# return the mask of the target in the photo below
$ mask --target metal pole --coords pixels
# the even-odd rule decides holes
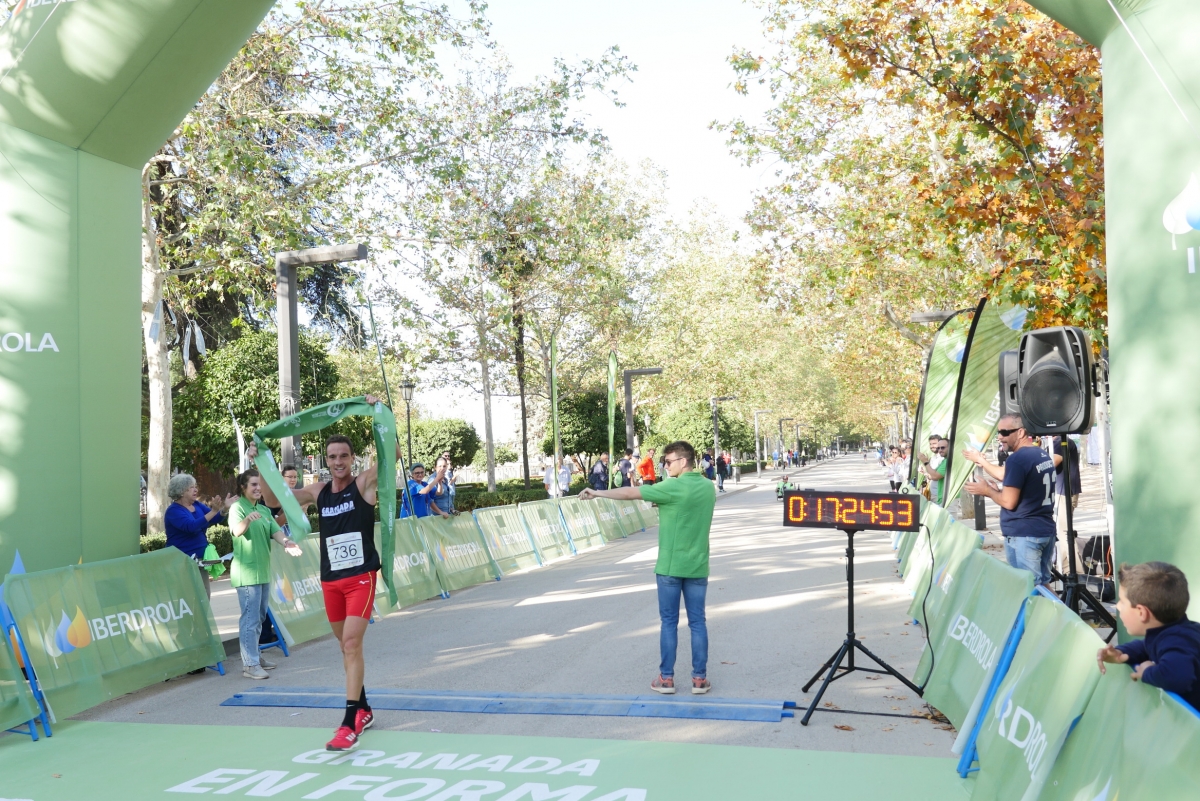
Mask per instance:
[[[406,420],[407,442],[407,449],[408,461],[411,466],[412,463],[412,448],[411,425],[411,407],[410,402],[406,399]]]
[[[754,417],[755,437],[756,475],[760,475],[762,471],[761,460],[761,454],[759,434],[759,418],[757,412]]]
[[[296,265],[288,263],[281,258],[284,254],[277,254],[276,262],[278,323],[278,358],[280,401],[280,419],[296,414],[300,409],[297,303],[298,290]],[[283,438],[281,445],[281,460],[296,465],[299,473],[299,482],[303,481],[302,457],[302,437],[297,435]]]

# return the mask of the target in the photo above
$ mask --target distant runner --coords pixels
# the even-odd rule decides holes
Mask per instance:
[[[342,650],[346,677],[346,707],[342,723],[326,746],[328,751],[346,751],[355,748],[361,734],[374,723],[373,713],[367,702],[364,679],[363,637],[372,614],[377,574],[382,564],[373,537],[378,475],[376,466],[365,470],[355,477],[351,473],[354,456],[353,446],[347,437],[337,435],[327,438],[325,459],[331,475],[330,482],[318,482],[292,491],[301,506],[316,504],[320,517],[321,578],[327,617]],[[269,506],[279,506],[279,500],[264,485],[263,500]],[[256,446],[250,445],[246,453],[252,460],[257,454]],[[379,400],[369,395],[364,398],[369,405]],[[397,459],[401,451],[397,442]]]

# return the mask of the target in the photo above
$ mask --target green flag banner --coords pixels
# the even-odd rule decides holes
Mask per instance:
[[[616,502],[605,498],[598,498],[584,502],[594,504],[594,512],[602,535],[606,542],[624,538],[626,534],[620,520]]]
[[[644,531],[645,526],[638,512],[638,501],[611,501],[616,508],[618,519],[625,536]]]
[[[0,625],[0,666],[0,732],[25,723],[29,722],[39,714],[36,703],[11,648],[8,632]]]
[[[978,533],[954,519],[949,513],[939,509],[934,521],[944,520],[938,532],[930,526],[928,538],[921,532],[921,542],[925,549],[923,555],[912,563],[912,568],[905,577],[905,586],[913,595],[913,602],[910,608],[910,616],[926,626],[925,616],[937,621],[941,602],[945,597],[944,593],[935,592],[946,578],[954,574],[961,563],[972,551],[981,548],[982,540]],[[933,546],[932,560],[930,556],[927,543],[931,539]]]
[[[601,547],[606,544],[598,520],[595,515],[595,501],[585,501],[573,497],[559,500],[559,506],[570,537],[575,546],[577,553]]]
[[[398,601],[394,604],[390,604],[386,596],[376,596],[376,607],[384,615],[401,608],[407,607],[442,594],[443,590],[428,544],[416,526],[413,517],[397,520],[395,527],[395,551],[392,568],[393,585]],[[375,525],[376,535],[380,536],[380,524]]]
[[[1027,599],[1025,631],[1006,675],[1000,685],[991,709],[980,710],[983,718],[977,742],[980,770],[976,775],[971,801],[1017,801],[1037,798],[1072,726],[1086,708],[1100,676],[1096,663],[1096,652],[1103,644],[1095,631],[1059,602],[1036,596]]]
[[[1072,730],[1047,780],[1038,801],[1115,801],[1122,799],[1181,799],[1195,797],[1200,783],[1200,717],[1160,689],[1130,680],[1131,671],[1127,665],[1107,665],[1078,726]]]
[[[167,548],[151,553],[31,573],[9,574],[4,581],[4,596],[21,633],[38,680],[54,715],[68,718],[107,700],[226,659],[224,649],[194,561],[177,549]]]
[[[268,602],[282,635],[289,646],[309,641],[330,633],[331,629],[327,618],[320,576],[320,553],[316,543],[310,542],[301,545],[302,553],[299,557],[288,556],[278,542],[272,541],[270,561],[271,579]]]
[[[396,483],[396,424],[391,410],[380,401],[370,405],[362,396],[319,405],[259,429],[253,434],[258,453],[254,461],[264,481],[281,504],[294,539],[301,542],[311,531],[308,521],[291,491],[284,482],[270,450],[262,442],[266,439],[277,439],[318,431],[348,416],[370,416],[373,420],[372,426],[378,469],[377,500],[380,520],[383,524],[380,553],[382,565],[391,564],[395,553]],[[392,606],[398,602],[392,580],[392,572],[384,569],[382,573]]]
[[[930,594],[931,599],[943,596],[937,603],[938,617],[932,617],[926,630],[929,640],[913,678],[916,683],[927,682],[923,698],[945,715],[959,730],[963,731],[993,674],[999,656],[1023,604],[1033,589],[1032,573],[1007,566],[980,550],[971,550],[956,569],[948,571]]]
[[[541,562],[532,538],[515,505],[478,509],[473,513],[479,527],[488,543],[493,557],[503,572],[508,573],[539,566]]]
[[[943,434],[952,440],[947,458],[949,465],[943,497],[945,506],[956,498],[976,465],[961,456],[963,449],[983,450],[996,434],[1000,408],[998,369],[1001,352],[1017,348],[1026,316],[1025,310],[1019,307],[1001,308],[987,301],[973,323],[973,330],[963,357],[960,376],[961,388],[951,426]]]
[[[926,481],[921,470],[920,454],[930,455],[928,437],[933,434],[947,437],[951,426],[960,365],[970,325],[969,315],[959,312],[942,324],[935,336],[927,361],[920,400],[914,425],[913,455],[910,468],[910,482],[921,486]],[[932,499],[935,503],[941,503],[940,497],[935,495]]]
[[[527,527],[544,562],[570,556],[575,552],[565,527],[558,506],[551,501],[546,500],[518,504],[518,510]]]
[[[616,477],[619,472],[617,468],[617,457],[615,451],[616,386],[617,382],[618,362],[616,351],[612,350],[609,355],[608,368],[608,451],[610,460],[609,471],[609,489],[618,484]],[[625,447],[632,447],[631,443]],[[630,410],[626,410],[627,415]]]
[[[446,591],[454,591],[499,578],[501,574],[489,551],[483,535],[472,516],[459,515],[446,519],[439,517],[425,517],[417,519],[417,527],[429,546],[441,585]]]

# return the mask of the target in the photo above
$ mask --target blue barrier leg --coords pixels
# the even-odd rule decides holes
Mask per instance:
[[[276,634],[276,641],[260,647],[260,650],[267,648],[276,647],[280,648],[285,658],[290,656],[288,648],[275,617],[268,606],[267,612],[267,616]]]
[[[25,674],[33,695],[39,706],[39,718],[46,737],[52,737],[52,732],[49,721],[48,707],[38,681],[21,634],[14,622],[9,625],[7,634],[16,641],[22,662],[25,666]],[[35,731],[30,735],[35,742],[38,738]],[[33,720],[29,725],[33,731]]]
[[[971,767],[978,758],[976,743],[985,719],[1001,684],[1007,673],[1025,629],[1025,614],[1026,606],[1024,602],[999,658],[997,667],[979,710],[974,725],[966,742],[957,767],[960,777],[965,778],[972,772],[979,769]]]

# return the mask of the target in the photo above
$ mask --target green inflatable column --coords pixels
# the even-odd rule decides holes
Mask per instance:
[[[267,0],[25,0],[0,30],[0,579],[19,550],[28,571],[137,553],[140,456],[141,360],[140,353],[141,169],[246,40],[273,3]]]
[[[1115,554],[1118,561],[1167,560],[1180,566],[1193,582],[1191,616],[1200,613],[1200,418],[1200,150],[1200,63],[1196,57],[1200,31],[1200,3],[1195,0],[1111,0],[1047,0],[1029,0],[1031,4],[1101,48],[1103,57],[1107,246],[1111,368],[1114,495],[1116,522]]]

